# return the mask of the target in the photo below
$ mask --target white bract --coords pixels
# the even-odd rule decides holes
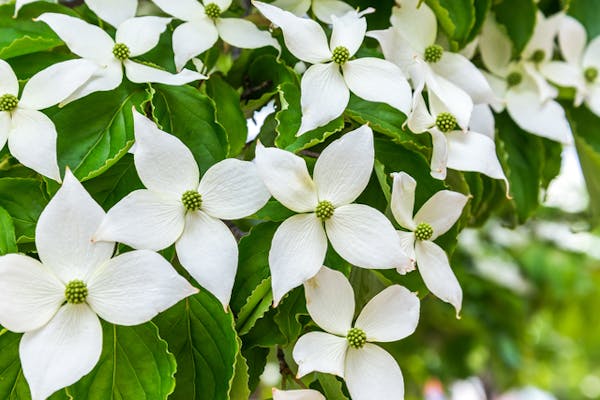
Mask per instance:
[[[585,28],[575,19],[569,16],[564,16],[561,22],[558,37],[559,46],[565,61],[551,61],[545,64],[541,68],[542,73],[551,81],[563,87],[571,87],[576,88],[575,105],[579,106],[584,102],[591,111],[600,117],[600,79],[598,75],[600,70],[600,37],[594,38],[586,47],[587,39]]]
[[[460,216],[465,205],[468,200],[467,196],[453,191],[443,190],[436,193],[426,202],[413,217],[416,181],[405,172],[393,173],[393,189],[390,207],[398,224],[411,232],[397,231],[402,247],[416,263],[425,284],[434,295],[455,307],[458,319],[462,303],[462,290],[455,276],[450,267],[448,259],[443,249],[433,242],[437,238],[447,232],[456,222]]]
[[[45,22],[65,43],[73,53],[83,58],[95,62],[98,66],[95,74],[64,101],[65,104],[85,96],[93,92],[111,90],[119,86],[123,78],[123,67],[128,80],[137,83],[144,83],[148,82],[180,85],[207,77],[194,71],[185,70],[175,74],[134,61],[131,58],[144,54],[156,46],[162,33],[171,19],[152,16],[133,18],[128,18],[117,27],[115,41],[103,30],[78,18],[56,13],[44,13],[36,19]]]
[[[317,391],[312,389],[290,390],[280,390],[273,387],[272,394],[273,400],[327,400],[321,393]]]
[[[226,308],[229,301],[238,264],[238,251],[236,239],[222,219],[230,220],[243,218],[254,213],[265,205],[270,195],[258,176],[254,163],[233,159],[223,160],[210,167],[200,179],[199,169],[191,151],[176,137],[159,130],[154,123],[134,110],[134,126],[136,143],[134,161],[138,175],[147,188],[131,192],[111,209],[94,236],[95,241],[112,240],[124,243],[134,248],[157,250],[163,249],[174,243],[179,261],[200,285],[217,297]]]
[[[355,11],[348,12],[341,17],[332,16],[333,31],[328,45],[325,33],[319,24],[312,20],[298,17],[291,13],[261,2],[252,2],[269,20],[281,28],[288,50],[301,60],[312,64],[301,77],[301,99],[302,117],[301,124],[297,136],[328,123],[343,113],[349,101],[350,91],[365,100],[386,103],[408,115],[411,105],[411,90],[400,68],[390,62],[377,58],[367,57],[351,60],[363,41],[367,26],[365,18]]]
[[[359,267],[380,269],[410,267],[410,261],[400,248],[393,226],[383,214],[374,208],[361,204],[352,204],[367,186],[372,172],[374,161],[373,134],[371,129],[365,125],[332,142],[320,155],[316,162],[311,179],[304,159],[290,152],[275,148],[266,148],[259,144],[256,149],[256,164],[260,175],[272,195],[286,207],[300,214],[290,217],[281,224],[275,233],[269,253],[269,264],[271,272],[274,303],[278,303],[287,292],[300,285],[318,272],[324,261],[329,240],[336,252],[348,262]]]
[[[82,84],[90,78],[97,68],[94,63],[84,60],[71,60],[55,64],[39,72],[30,78],[24,87],[19,99],[19,82],[10,65],[5,60],[0,60],[0,150],[8,141],[8,146],[11,153],[20,163],[53,180],[60,181],[60,174],[57,162],[56,149],[57,132],[54,123],[43,113],[39,111],[55,105],[69,96]]]
[[[85,0],[86,5],[102,19],[108,22],[112,25],[116,27],[122,22],[135,15],[137,9],[138,1],[136,0]],[[27,4],[35,2],[40,0],[16,0],[14,15],[16,17],[21,7]]]
[[[185,22],[177,27],[173,33],[173,47],[176,67],[179,71],[189,60],[212,47],[219,37],[233,46],[241,48],[255,48],[270,46],[280,50],[278,42],[266,31],[261,31],[250,21],[238,18],[222,18],[221,14],[231,6],[231,0],[205,0],[201,1],[195,0],[153,0],[154,3],[164,11]]]
[[[102,328],[98,317],[115,324],[124,325],[137,325],[148,321],[161,312],[188,296],[197,293],[196,289],[180,276],[164,258],[156,253],[145,250],[128,252],[112,258],[115,242],[92,243],[90,239],[105,214],[68,169],[64,183],[41,214],[36,229],[36,244],[40,261],[22,254],[10,254],[0,257],[0,324],[7,329],[16,332],[25,332],[20,343],[19,352],[24,376],[30,386],[32,400],[44,400],[56,391],[72,384],[91,371],[98,361],[102,350]]]
[[[392,285],[380,292],[367,303],[352,325],[355,309],[353,288],[343,274],[323,266],[317,275],[304,284],[307,308],[311,317],[325,332],[316,331],[305,334],[299,338],[293,350],[293,358],[298,364],[298,378],[315,371],[333,374],[344,378],[352,400],[391,399],[404,399],[404,387],[402,373],[395,359],[385,350],[371,342],[390,342],[402,339],[413,333],[418,323],[420,303],[416,295],[400,285]]]
[[[269,4],[288,11],[300,17],[305,16],[310,7],[317,18],[326,23],[331,24],[332,22],[332,15],[340,17],[348,12],[353,11],[353,7],[341,0],[277,0]]]

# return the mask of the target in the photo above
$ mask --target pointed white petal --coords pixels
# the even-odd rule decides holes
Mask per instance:
[[[420,133],[424,132],[428,130],[435,125],[436,118],[432,116],[427,107],[423,98],[422,94],[415,92],[415,96],[414,101],[412,112],[408,116],[407,124],[410,130],[415,133]]]
[[[457,318],[460,313],[462,302],[462,290],[459,283],[450,267],[448,259],[444,251],[436,244],[430,241],[416,241],[415,250],[417,257],[417,265],[424,282],[427,287],[434,295],[442,300],[451,304],[455,307]]]
[[[56,391],[74,383],[92,370],[100,358],[102,347],[102,330],[98,316],[85,304],[65,304],[58,312],[50,322],[38,330],[26,333],[21,340],[19,348],[19,353],[24,375],[30,388],[32,400],[44,400]]]
[[[600,84],[595,84],[597,85],[593,85],[589,88],[589,92],[585,99],[585,103],[589,108],[593,112],[600,117]]]
[[[138,175],[146,187],[156,192],[171,193],[179,198],[186,190],[196,190],[199,182],[199,171],[195,160],[189,148],[176,137],[158,129],[155,123],[136,111],[133,112],[136,144],[136,150],[134,154],[134,161]]]
[[[282,9],[288,11],[292,13],[297,16],[301,17],[305,15],[308,11],[311,6],[311,0],[276,0],[269,4]]]
[[[232,0],[205,0],[205,4],[209,4],[211,2],[215,4],[219,7],[222,12],[227,10],[230,6],[232,2]]]
[[[584,53],[582,62],[584,69],[590,67],[594,67],[600,70],[600,35],[592,40],[590,42]]]
[[[411,106],[411,92],[410,87],[400,68],[388,61],[377,58],[366,57],[347,62],[343,67],[344,80],[351,91],[365,100],[385,103],[407,114],[409,113]]]
[[[327,400],[320,392],[312,389],[288,390],[280,390],[276,388],[272,388],[272,394],[273,400]]]
[[[112,90],[116,88],[121,84],[123,77],[123,67],[121,62],[117,59],[113,59],[100,66],[88,80],[59,104],[59,106],[63,106],[71,102],[95,92]]]
[[[565,15],[561,21],[558,33],[558,42],[563,58],[570,64],[576,66],[580,65],[583,53],[587,40],[587,35],[585,29],[581,23],[571,16]]]
[[[297,212],[303,212],[314,211],[318,203],[316,187],[308,172],[305,161],[300,157],[290,152],[273,147],[267,148],[263,146],[259,143],[256,148],[256,157],[255,162],[259,175],[272,195],[285,206],[290,209]]]
[[[459,218],[465,205],[468,200],[468,197],[460,193],[447,190],[443,190],[435,193],[431,198],[427,200],[415,215],[414,219],[416,223],[427,223],[433,228],[433,234],[429,240],[434,240],[448,231],[456,222]]]
[[[501,27],[495,20],[494,15],[489,13],[483,25],[479,40],[479,47],[483,62],[487,69],[498,76],[506,76],[508,67],[512,54],[512,45],[508,37]]]
[[[189,60],[207,50],[213,46],[217,40],[219,35],[214,23],[209,18],[199,18],[190,22],[186,22],[178,26],[173,33],[172,42],[173,40],[173,49],[175,57],[175,64],[178,71],[182,69]]]
[[[523,67],[525,74],[522,85],[517,86],[515,90],[523,90],[533,83],[538,93],[540,102],[545,102],[558,96],[558,90],[548,82],[536,66],[532,63],[528,62],[523,64]]]
[[[237,269],[238,259],[238,253],[237,242],[228,227],[221,221],[209,216],[202,211],[187,213],[184,231],[176,244],[176,249],[179,260],[184,267],[200,285],[211,293],[226,307],[229,302]]]
[[[144,189],[140,189],[130,193],[111,208],[93,236],[93,241],[111,241],[123,243],[137,249],[161,250],[173,244],[179,237],[183,231],[185,210],[180,199],[171,195]]]
[[[401,5],[392,9],[392,15],[390,19],[392,26],[400,31],[413,48],[422,53],[426,47],[434,44],[437,34],[437,20],[432,10],[425,3],[419,3],[417,8],[417,2],[411,1],[403,1]]]
[[[35,19],[49,25],[52,30],[63,40],[69,49],[78,56],[96,61],[102,65],[106,64],[107,61],[115,59],[112,53],[114,42],[110,36],[100,28],[94,25],[90,24],[79,18],[57,13],[44,13]]]
[[[297,377],[301,377],[311,372],[316,371],[333,374],[344,378],[344,365],[348,343],[345,337],[341,337],[322,332],[310,332],[300,337],[293,349],[293,357],[298,365],[298,370]]]
[[[158,43],[161,34],[165,31],[167,26],[171,20],[171,18],[158,17],[154,16],[142,16],[144,17],[131,18],[126,20],[117,27],[115,42],[124,44],[130,49],[130,57],[135,57],[145,53],[154,48]]]
[[[92,271],[111,257],[114,247],[114,242],[93,243],[91,239],[93,234],[99,226],[105,215],[104,211],[93,199],[71,172],[67,169],[62,187],[57,192],[40,215],[36,228],[36,244],[41,262],[51,269],[64,284],[74,279],[86,279]]]
[[[290,52],[303,61],[311,63],[319,63],[331,59],[331,54],[324,31],[318,23],[312,20],[298,17],[291,13],[280,9],[269,4],[253,1],[253,5],[267,18],[282,29],[286,46]]]
[[[270,194],[260,178],[254,163],[231,158],[219,162],[208,169],[201,180],[198,190],[202,197],[202,210],[211,216],[221,219],[238,219],[253,214],[264,206],[270,197]]]
[[[447,171],[448,147],[446,135],[435,127],[429,130],[431,136],[433,149],[430,164],[430,175],[436,179],[445,180]]]
[[[11,154],[23,164],[39,173],[56,181],[60,181],[60,174],[57,162],[56,151],[56,141],[57,135],[55,127],[53,123],[46,115],[39,111],[31,110],[18,107],[12,114],[12,128],[8,137],[8,144]]]
[[[357,129],[347,133],[333,142],[321,153],[316,162],[313,174],[319,200],[328,200],[336,207],[353,202],[365,189],[369,181],[373,169],[374,159],[373,133],[369,125],[363,125]]]
[[[7,141],[10,130],[11,130],[12,120],[11,116],[9,112],[0,112],[0,150],[2,150]]]
[[[138,250],[122,254],[110,260],[98,268],[90,278],[88,284],[88,290],[89,294],[86,300],[92,309],[103,319],[114,324],[130,326],[144,323],[189,295],[199,292],[174,270],[170,263],[157,253],[147,250]]]
[[[396,231],[396,232],[400,241],[400,245],[405,254],[411,259],[411,265],[397,269],[398,273],[403,275],[415,269],[415,265],[416,257],[414,249],[415,239],[414,232],[410,231],[409,232],[403,231]]]
[[[86,0],[86,4],[95,14],[115,27],[117,27],[124,21],[135,16],[137,8],[138,2],[137,0]]]
[[[100,67],[95,62],[84,59],[74,59],[54,64],[31,77],[25,86],[20,100],[19,105],[26,108],[36,110],[41,110],[52,106],[64,100],[87,81]]]
[[[521,54],[522,59],[529,59],[536,51],[540,50],[544,52],[544,56],[543,61],[547,61],[551,59],[553,55],[554,39],[557,35],[561,20],[564,14],[560,13],[555,14],[547,18],[545,18],[542,12],[538,10],[536,16],[536,23],[533,33]]]
[[[248,49],[258,48],[266,46],[271,46],[281,51],[280,44],[273,38],[269,32],[258,29],[258,27],[250,21],[238,18],[219,18],[216,24],[219,35],[224,41],[236,47]]]
[[[179,0],[175,1],[171,0],[152,0],[156,5],[166,13],[172,15],[178,19],[185,21],[196,21],[203,18],[206,18],[204,8],[200,2],[196,0]]]
[[[560,61],[551,61],[540,66],[540,70],[547,79],[561,86],[568,87],[573,87],[579,90],[585,90],[586,84],[580,66],[570,64]]]
[[[440,104],[444,107],[443,111],[448,112],[456,118],[458,124],[461,128],[466,129],[470,120],[473,107],[473,102],[470,96],[464,91],[443,77],[434,74],[429,68],[425,75],[425,78],[428,91],[430,105]],[[432,108],[434,114],[439,116],[440,110]]]
[[[379,43],[383,52],[385,59],[392,62],[400,67],[405,75],[408,75],[409,68],[415,61],[416,54],[409,44],[398,29],[393,27],[384,30],[368,31],[365,36],[376,39]]]
[[[389,220],[379,211],[371,207],[360,204],[350,204],[336,208],[332,217],[325,222],[327,235],[336,252],[347,261],[356,266],[372,269],[380,269],[393,268],[410,265],[410,260],[401,250],[396,232]]]
[[[19,85],[18,80],[10,65],[4,60],[0,59],[0,93],[2,93],[0,96],[6,94],[10,94],[18,97],[19,91]]]
[[[271,272],[274,304],[278,304],[282,297],[292,289],[300,285],[315,275],[323,264],[327,248],[327,238],[321,222],[313,213],[296,215],[289,218],[280,225],[274,235],[269,253],[269,264]]]
[[[354,11],[352,7],[343,1],[337,0],[312,0],[312,10],[318,19],[328,24],[332,24],[332,16],[340,17],[349,12]]]
[[[367,26],[366,19],[360,16],[356,11],[352,11],[340,16],[331,16],[332,24],[332,35],[330,41],[330,48],[332,51],[339,46],[345,47],[349,52],[352,57],[359,48],[363,41],[366,31]]]
[[[131,82],[138,83],[163,83],[163,84],[179,86],[196,80],[206,79],[206,76],[194,71],[188,69],[184,69],[177,74],[173,74],[169,72],[128,60],[124,62],[126,76]]]
[[[307,309],[311,317],[317,325],[327,332],[341,336],[345,336],[351,328],[354,315],[355,307],[354,293],[349,281],[342,273],[323,266],[316,275],[304,283]]]
[[[469,130],[481,133],[493,140],[495,136],[495,123],[494,116],[490,108],[487,104],[479,104],[474,106],[473,111],[469,125]]]
[[[496,100],[489,104],[495,111],[499,113],[503,111],[505,107],[505,100],[506,94],[508,90],[508,85],[505,78],[498,77],[487,72],[482,70],[479,70],[485,77],[496,96]]]
[[[388,342],[400,340],[412,334],[417,327],[419,318],[420,302],[417,296],[404,287],[399,285],[393,285],[384,289],[370,300],[365,306],[359,315],[355,323],[355,327],[359,328],[365,332],[367,336],[367,340],[371,342]]]
[[[349,348],[346,356],[345,369],[346,375],[345,380],[349,393],[353,400],[389,399],[404,399],[404,386],[402,373],[396,361],[389,353],[378,346],[367,342],[364,347],[360,349]],[[377,382],[376,386],[372,382]]]
[[[415,193],[416,187],[416,181],[411,176],[404,172],[398,172],[396,173],[392,173],[393,182],[393,186],[390,205],[391,210],[397,222],[403,227],[412,231],[417,227],[413,219]]]
[[[19,254],[8,254],[0,257],[0,325],[14,332],[25,332],[34,330],[46,324],[54,315],[64,301],[65,297],[64,293],[65,287],[52,273],[49,269],[33,258]]]

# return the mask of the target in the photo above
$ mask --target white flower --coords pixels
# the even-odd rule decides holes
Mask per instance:
[[[136,13],[138,2],[137,0],[84,0],[87,6],[102,19],[108,22],[112,25],[116,27],[122,22],[129,18],[133,17]],[[21,7],[27,4],[39,1],[40,0],[16,0],[15,6],[14,17],[16,17]]]
[[[58,13],[44,13],[36,19],[45,22],[65,43],[72,52],[81,57],[95,62],[98,66],[96,73],[84,84],[62,103],[67,103],[97,91],[111,90],[119,86],[123,78],[123,68],[128,79],[133,82],[140,83],[153,82],[174,85],[180,85],[207,77],[194,71],[188,70],[175,74],[134,61],[131,58],[144,54],[156,46],[162,33],[171,19],[152,16],[130,18],[118,25],[116,32],[116,42],[102,29],[86,22],[81,19]]]
[[[410,265],[410,260],[402,251],[390,221],[378,210],[363,204],[352,204],[367,186],[372,172],[374,161],[373,135],[370,128],[365,125],[356,130],[345,134],[327,147],[317,159],[311,180],[305,161],[300,157],[278,148],[266,148],[259,144],[256,149],[256,166],[261,177],[272,195],[286,207],[300,214],[290,217],[280,225],[274,235],[269,255],[274,303],[278,304],[285,294],[316,274],[323,264],[329,240],[337,253],[351,264],[366,268],[399,268]]]
[[[191,151],[176,137],[159,130],[153,122],[134,110],[134,126],[136,142],[134,161],[138,175],[147,188],[131,192],[111,209],[94,236],[95,241],[112,240],[124,243],[134,248],[157,250],[163,249],[174,243],[179,260],[196,281],[219,299],[226,308],[229,301],[237,268],[238,258],[237,242],[229,229],[220,219],[239,219],[252,214],[264,206],[271,196],[259,178],[253,163],[234,159],[227,159],[217,163],[207,170],[200,181],[199,170]]]
[[[317,391],[312,389],[292,390],[280,390],[273,387],[272,394],[273,400],[327,400],[321,393]]]
[[[394,181],[391,202],[392,213],[399,224],[411,232],[397,231],[404,249],[415,261],[426,286],[434,295],[455,307],[458,319],[462,302],[462,290],[455,276],[450,267],[448,259],[443,249],[432,241],[447,232],[458,220],[467,201],[468,197],[456,192],[445,190],[435,193],[420,209],[413,217],[416,181],[406,173],[402,172],[392,174]]]
[[[269,4],[288,11],[300,17],[305,16],[310,7],[317,18],[322,21],[328,24],[332,24],[332,20],[331,16],[341,17],[348,12],[354,10],[351,6],[343,1],[337,0],[277,0]]]
[[[561,22],[558,39],[561,52],[566,62],[558,61],[551,61],[545,64],[541,68],[542,73],[551,81],[565,87],[572,87],[576,88],[575,105],[578,106],[584,102],[594,113],[600,116],[600,79],[598,75],[600,70],[600,37],[594,38],[586,48],[587,36],[584,27],[575,19],[566,15]]]
[[[100,208],[68,169],[64,183],[41,214],[36,229],[36,244],[40,261],[21,254],[10,254],[0,257],[0,324],[11,331],[25,333],[20,341],[19,353],[24,375],[30,387],[33,400],[43,400],[59,389],[72,384],[91,371],[99,360],[102,348],[102,330],[98,316],[111,323],[122,325],[135,325],[146,322],[184,298],[198,292],[187,281],[180,277],[166,260],[156,253],[144,250],[128,252],[111,259],[115,246],[114,242],[92,243],[90,239],[106,213]]]
[[[30,78],[24,87],[19,100],[19,82],[10,65],[5,60],[0,60],[0,149],[2,149],[7,141],[10,153],[24,165],[53,180],[60,181],[60,176],[56,153],[56,143],[57,133],[54,123],[43,113],[39,111],[59,103],[70,95],[93,74],[97,67],[94,63],[84,60],[71,60],[55,64],[39,72]]]
[[[351,60],[363,41],[367,27],[365,18],[354,10],[341,17],[332,16],[333,29],[329,45],[325,33],[319,24],[312,20],[298,17],[271,5],[259,2],[252,2],[270,21],[282,28],[285,43],[289,51],[301,60],[312,64],[303,75],[301,82],[301,98],[302,120],[298,135],[324,125],[343,113],[349,101],[350,91],[365,100],[386,103],[407,114],[410,109],[411,99],[411,91],[402,71],[392,63],[381,59],[368,57]]]
[[[231,0],[205,0],[201,2],[197,0],[153,0],[154,3],[164,11],[185,22],[177,27],[173,33],[173,48],[176,68],[180,70],[189,60],[212,47],[219,37],[233,46],[241,48],[257,48],[267,46],[272,46],[280,51],[279,43],[266,31],[261,31],[250,21],[238,18],[222,18],[221,14],[231,6]]]
[[[334,374],[344,378],[352,400],[390,399],[404,399],[404,387],[402,373],[395,359],[387,352],[380,347],[369,342],[392,342],[406,337],[413,333],[418,323],[420,303],[416,295],[400,285],[389,286],[370,300],[352,325],[355,309],[354,294],[350,284],[343,274],[323,266],[318,274],[304,284],[307,308],[311,317],[325,332],[316,331],[308,333],[299,338],[293,350],[293,358],[298,364],[298,378],[314,371]]]

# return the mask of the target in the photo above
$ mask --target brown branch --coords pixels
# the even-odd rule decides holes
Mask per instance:
[[[286,377],[290,377],[297,384],[302,388],[305,389],[307,388],[305,384],[299,379],[298,379],[294,373],[289,367],[285,359],[284,353],[282,349],[278,345],[277,350],[277,356],[279,363],[280,374],[282,375],[282,388],[284,388],[285,381]]]

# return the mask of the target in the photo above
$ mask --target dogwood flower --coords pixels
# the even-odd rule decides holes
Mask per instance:
[[[404,250],[415,261],[426,286],[434,295],[455,307],[457,319],[460,313],[462,302],[462,290],[455,276],[450,267],[448,259],[443,249],[433,242],[437,238],[445,233],[455,224],[468,200],[467,196],[453,191],[443,190],[436,193],[426,202],[413,217],[416,182],[413,178],[404,172],[392,173],[393,179],[393,186],[391,202],[391,210],[397,222],[410,232],[397,231]]]
[[[275,306],[287,292],[300,285],[319,271],[325,258],[329,239],[336,252],[349,263],[360,267],[377,269],[398,268],[410,265],[410,261],[402,251],[391,223],[380,211],[366,205],[353,203],[366,187],[372,172],[374,161],[373,134],[370,128],[365,125],[334,141],[321,153],[316,162],[312,180],[309,174],[304,160],[290,152],[275,148],[266,148],[259,144],[256,150],[256,166],[261,177],[272,195],[286,207],[298,213],[284,221],[276,230],[269,253],[269,264],[271,272],[274,302]]]
[[[575,19],[566,15],[561,22],[558,37],[558,41],[561,52],[566,62],[560,61],[551,61],[545,64],[541,68],[542,73],[551,81],[565,87],[571,87],[576,88],[575,105],[579,106],[584,102],[591,111],[600,116],[600,80],[597,75],[600,70],[600,37],[594,38],[586,48],[587,38],[585,28]]]
[[[163,249],[174,243],[178,258],[181,263],[197,282],[214,295],[226,307],[229,301],[237,268],[238,258],[237,242],[229,229],[220,219],[239,219],[254,213],[265,205],[270,195],[258,176],[253,163],[234,159],[226,159],[210,167],[200,179],[198,167],[190,150],[176,137],[159,130],[154,123],[134,110],[134,126],[136,143],[134,161],[138,175],[147,188],[131,192],[112,208],[94,235],[94,241],[115,240],[135,248],[157,250]]]
[[[268,4],[254,1],[253,4],[270,20],[282,29],[285,42],[289,51],[301,60],[312,64],[301,77],[301,98],[302,118],[300,128],[296,135],[300,135],[325,124],[342,114],[349,101],[350,91],[365,100],[386,103],[407,114],[411,105],[411,90],[400,68],[390,62],[377,58],[367,57],[351,60],[363,41],[367,26],[363,13],[349,12],[340,17],[332,16],[333,30],[329,45],[325,33],[319,24],[312,20],[298,17],[291,13]]]
[[[171,19],[152,16],[130,18],[118,25],[116,32],[116,42],[105,32],[101,28],[74,17],[57,13],[44,13],[36,19],[49,25],[73,53],[83,58],[95,62],[98,66],[96,73],[67,99],[63,103],[65,104],[97,91],[112,90],[121,84],[123,77],[123,68],[128,79],[133,82],[140,83],[152,82],[173,85],[180,85],[207,77],[194,71],[185,70],[175,74],[134,61],[131,58],[144,54],[156,46],[162,33]]]
[[[273,387],[272,394],[273,400],[327,400],[321,393],[317,391],[312,389],[290,390],[280,390]]]
[[[85,0],[86,5],[99,17],[103,20],[108,22],[112,25],[116,27],[122,22],[129,18],[133,17],[136,13],[138,2],[137,0]],[[40,0],[16,0],[15,5],[14,18],[18,15],[20,8],[27,4],[39,1]]]
[[[101,207],[96,203],[68,169],[64,183],[41,214],[36,227],[36,244],[40,261],[21,254],[9,254],[0,257],[0,324],[11,331],[25,333],[20,342],[19,353],[24,375],[29,385],[33,400],[44,400],[57,390],[74,383],[92,370],[98,361],[102,350],[102,330],[98,316],[111,323],[122,325],[136,325],[146,322],[187,296],[197,293],[196,289],[180,276],[165,259],[156,253],[145,250],[128,252],[112,258],[115,242],[93,243],[89,240],[105,215]]]
[[[343,1],[337,0],[277,0],[269,4],[290,12],[300,17],[305,16],[310,7],[317,18],[322,21],[328,24],[332,24],[332,14],[339,18],[348,12],[355,10],[351,6]]]
[[[173,33],[173,48],[176,68],[180,70],[189,60],[212,47],[219,37],[233,46],[241,48],[257,48],[267,46],[271,46],[280,51],[280,47],[278,43],[269,32],[260,30],[250,21],[238,18],[222,18],[221,15],[231,6],[231,0],[205,0],[201,2],[196,0],[153,0],[153,2],[165,12],[185,22],[177,27]]]
[[[323,266],[317,275],[304,284],[307,309],[312,319],[326,332],[314,331],[300,337],[293,349],[293,358],[298,364],[298,377],[317,371],[334,374],[344,379],[352,400],[389,399],[404,399],[404,387],[402,373],[395,359],[386,351],[371,342],[392,342],[406,337],[413,333],[418,323],[420,303],[416,295],[400,285],[389,286],[374,297],[367,303],[352,325],[355,308],[354,294],[350,284],[343,274]]]
[[[86,60],[70,60],[52,65],[31,77],[24,87],[19,99],[19,82],[10,65],[5,60],[0,60],[0,150],[8,141],[8,146],[11,153],[20,163],[53,180],[60,181],[60,174],[57,162],[56,149],[57,132],[54,123],[43,113],[38,111],[53,106],[66,98],[72,93],[92,75],[96,69],[95,64]]]

